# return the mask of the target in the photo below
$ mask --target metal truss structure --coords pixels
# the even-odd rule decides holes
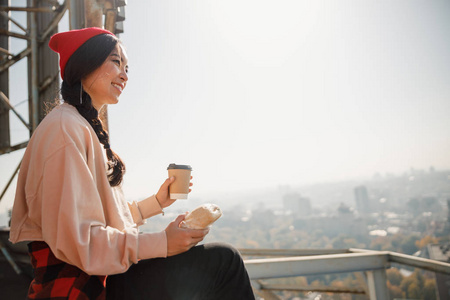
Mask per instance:
[[[31,135],[45,115],[47,106],[57,98],[59,86],[58,56],[47,46],[50,38],[53,34],[58,32],[58,26],[61,20],[68,11],[69,17],[69,29],[76,29],[88,27],[103,27],[116,34],[122,34],[126,0],[26,0],[26,6],[11,6],[11,0],[0,0],[0,155],[6,154],[27,147],[28,141],[21,142],[15,145],[11,145],[10,112],[14,114]],[[22,77],[24,88],[28,90],[28,117],[23,116],[17,109],[9,97],[10,76],[9,72],[10,68],[23,59],[27,59],[28,72]],[[9,43],[12,38],[26,41],[26,47],[13,54]],[[0,195],[0,202],[10,186],[20,167],[19,163]],[[26,14],[26,24],[21,24],[21,22],[11,17],[11,12],[21,12]],[[12,24],[17,28],[16,32],[11,30]]]

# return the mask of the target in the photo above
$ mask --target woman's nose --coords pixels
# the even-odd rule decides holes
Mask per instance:
[[[120,76],[123,81],[126,82],[128,81],[128,76],[126,71],[122,69]]]

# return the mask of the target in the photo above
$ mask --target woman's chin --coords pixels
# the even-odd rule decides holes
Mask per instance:
[[[113,99],[107,103],[109,104],[107,105],[113,105],[119,103],[119,98],[115,98]]]

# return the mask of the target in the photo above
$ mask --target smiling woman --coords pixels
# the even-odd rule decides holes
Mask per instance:
[[[106,104],[117,104],[121,91],[115,85],[125,86],[128,79],[127,74],[127,57],[117,38],[105,30],[95,29],[96,36],[87,35],[89,39],[77,49],[69,58],[65,59],[67,48],[72,46],[73,42],[66,39],[74,38],[63,34],[55,35],[49,46],[63,57],[60,64],[63,81],[61,91],[64,102],[68,103],[75,107],[94,129],[99,140],[103,145],[107,154],[109,170],[108,177],[113,187],[121,183],[125,170],[125,166],[119,156],[111,150],[109,143],[109,137],[98,116],[98,112]],[[94,51],[90,49],[98,49],[101,51]]]

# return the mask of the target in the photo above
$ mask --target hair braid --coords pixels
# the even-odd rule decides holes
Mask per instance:
[[[108,131],[106,131],[100,118],[98,112],[92,105],[91,98],[87,93],[83,92],[83,105],[76,106],[78,111],[89,123],[94,130],[100,142],[103,146],[106,151],[107,156],[108,160],[107,164],[108,164],[107,176],[111,186],[115,186],[119,185],[122,181],[126,168],[123,162],[117,154],[110,148]]]

